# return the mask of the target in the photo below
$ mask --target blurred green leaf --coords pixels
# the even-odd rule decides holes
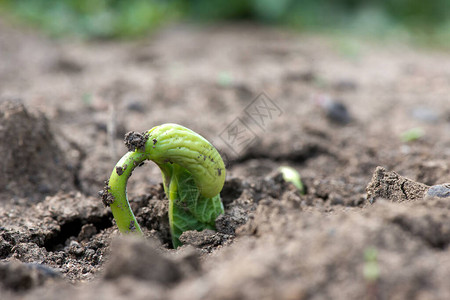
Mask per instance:
[[[363,269],[363,275],[366,280],[370,282],[373,282],[378,280],[380,276],[380,270],[378,262],[378,253],[375,247],[370,247],[364,250],[364,259],[365,261]]]
[[[449,45],[448,32],[450,20],[450,2],[446,0],[425,1],[421,0],[253,0],[100,0],[93,1],[87,0],[0,0],[0,10],[7,15],[40,27],[54,36],[75,35],[96,38],[131,37],[145,34],[169,22],[185,18],[197,21],[205,20],[210,21],[243,19],[291,26],[298,29],[325,29],[332,30],[339,29],[351,32],[383,36],[390,32],[403,32],[405,29],[421,37],[423,41],[429,39],[439,44]]]
[[[425,132],[423,128],[418,127],[416,128],[412,128],[406,131],[401,134],[401,140],[404,142],[409,142],[414,141],[419,139],[425,135]]]

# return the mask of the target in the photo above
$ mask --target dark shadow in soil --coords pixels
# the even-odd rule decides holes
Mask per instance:
[[[95,227],[98,232],[113,226],[112,219],[112,215],[107,215],[100,218],[90,218],[86,220],[76,218],[72,220],[68,220],[64,222],[60,225],[60,231],[55,234],[45,241],[43,245],[47,251],[53,251],[61,250],[64,246],[69,238],[74,237],[78,237],[80,234],[84,224],[89,224]]]

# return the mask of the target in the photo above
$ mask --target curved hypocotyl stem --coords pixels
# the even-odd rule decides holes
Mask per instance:
[[[114,217],[120,231],[124,233],[133,233],[142,234],[141,230],[129,205],[126,192],[127,181],[135,167],[141,165],[144,160],[153,160],[159,167],[163,175],[164,188],[169,200],[169,220],[174,248],[181,244],[178,238],[185,230],[201,230],[207,228],[214,229],[214,224],[216,217],[224,211],[219,194],[223,186],[225,177],[225,169],[223,161],[218,152],[207,140],[194,132],[182,126],[175,124],[165,124],[154,128],[142,134],[134,133],[127,134],[125,142],[130,151],[124,155],[116,165],[105,188],[101,193],[105,205],[110,205]]]
[[[120,232],[127,233],[131,232],[139,234],[142,234],[141,230],[129,205],[127,197],[126,188],[127,182],[134,168],[142,163],[147,157],[145,153],[135,152],[128,152],[122,157],[116,165],[102,194],[104,204],[110,206]]]

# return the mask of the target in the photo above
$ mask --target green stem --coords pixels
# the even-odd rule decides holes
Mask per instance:
[[[169,210],[168,210],[170,229],[173,247],[176,248],[178,245],[179,241],[175,232],[174,211],[175,200],[178,198],[178,178],[177,174],[178,166],[174,165],[172,178],[171,178],[167,194],[169,199]]]
[[[119,160],[110,177],[109,182],[109,193],[114,197],[113,201],[110,205],[114,218],[115,219],[120,232],[125,233],[134,233],[142,235],[142,232],[131,209],[127,198],[126,187],[128,179],[131,175],[132,171],[144,161],[147,157],[146,153],[136,152],[128,152]]]

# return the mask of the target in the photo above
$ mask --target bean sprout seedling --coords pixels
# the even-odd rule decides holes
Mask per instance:
[[[128,179],[136,167],[141,165],[146,160],[150,160],[156,163],[162,172],[164,189],[169,201],[169,208],[168,215],[173,247],[176,248],[181,245],[179,237],[184,231],[191,230],[215,229],[215,219],[225,211],[219,194],[223,187],[226,172],[223,160],[217,150],[203,137],[189,129],[177,124],[163,124],[143,133],[129,132],[124,139],[129,151],[118,162],[104,188],[100,193],[104,204],[110,206],[115,220],[120,232],[142,235],[142,231],[131,209],[127,198],[126,187]]]

